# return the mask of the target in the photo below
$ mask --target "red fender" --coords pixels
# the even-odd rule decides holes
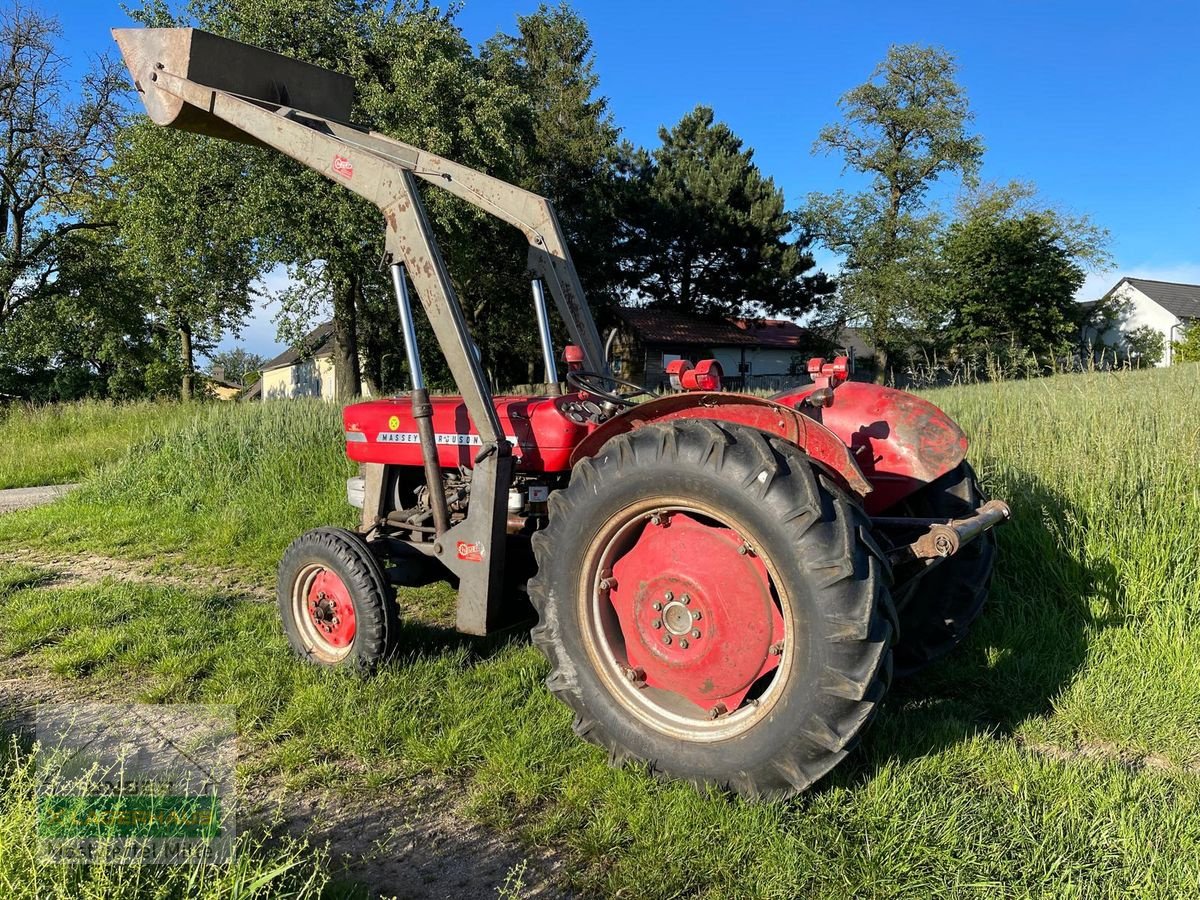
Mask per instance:
[[[832,405],[823,409],[801,408],[815,416],[850,449],[859,467],[875,489],[864,503],[869,513],[881,513],[934,479],[958,466],[965,457],[968,445],[966,436],[958,425],[938,407],[910,393],[868,383],[846,382],[834,388]],[[793,409],[815,386],[806,386],[773,398],[779,403]]]
[[[577,445],[571,456],[572,465],[580,459],[595,455],[610,438],[655,422],[700,418],[727,422],[753,428],[768,434],[776,435],[797,446],[813,459],[827,467],[855,494],[864,497],[872,492],[872,485],[865,477],[841,437],[829,428],[787,406],[765,399],[743,394],[710,392],[691,392],[665,396],[634,407],[601,425]]]

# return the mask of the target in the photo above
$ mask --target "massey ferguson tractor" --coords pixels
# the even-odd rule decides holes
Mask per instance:
[[[962,638],[986,599],[996,554],[993,528],[1010,515],[1002,501],[986,502],[966,457],[967,438],[943,411],[908,393],[848,380],[846,359],[810,361],[811,384],[768,399],[723,390],[715,361],[675,362],[668,372],[673,390],[659,397],[614,376],[551,203],[539,195],[349,122],[354,85],[346,76],[190,28],[113,31],[148,114],[161,125],[277,149],[380,207],[412,387],[407,395],[354,403],[343,410],[347,454],[362,467],[347,492],[362,512],[358,529],[318,528],[294,540],[279,566],[278,597],[285,632],[297,654],[321,666],[369,669],[396,650],[399,617],[394,588],[446,581],[457,587],[457,629],[482,636],[510,623],[529,598],[538,616],[531,639],[550,661],[546,686],[574,711],[574,731],[607,750],[612,762],[639,761],[652,772],[755,797],[783,797],[811,786],[845,757],[877,711],[894,672],[910,673],[946,653]],[[493,396],[421,201],[420,182],[440,188],[518,228],[528,238],[533,308],[546,374],[542,396]],[[430,397],[424,382],[410,297],[414,288],[460,394]],[[562,391],[545,291],[549,290],[568,335]]]

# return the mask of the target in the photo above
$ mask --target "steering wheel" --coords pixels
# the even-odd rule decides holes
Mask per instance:
[[[630,407],[636,405],[632,399],[639,396],[654,396],[652,392],[634,383],[608,375],[585,371],[567,372],[566,378],[569,385],[593,396],[617,405]],[[616,393],[616,387],[630,389],[624,393]]]

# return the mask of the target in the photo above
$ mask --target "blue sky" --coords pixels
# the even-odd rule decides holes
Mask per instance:
[[[1114,271],[1090,276],[1081,296],[1096,297],[1121,274],[1200,283],[1200,4],[1193,2],[961,2],[641,2],[579,0],[574,4],[591,26],[601,87],[626,138],[652,146],[660,125],[673,123],[698,103],[710,105],[756,152],[756,161],[784,189],[789,205],[799,205],[808,192],[856,188],[857,181],[842,174],[837,160],[811,154],[812,143],[822,125],[837,119],[837,97],[866,79],[892,42],[937,43],[954,54],[987,150],[982,177],[1000,183],[1016,178],[1035,181],[1046,199],[1072,213],[1086,213],[1113,233]],[[109,48],[108,27],[129,24],[117,1],[60,0],[53,7],[63,20],[69,53],[87,55]],[[468,0],[458,20],[468,38],[478,44],[497,31],[514,29],[516,15],[536,8],[530,0]],[[241,338],[250,349],[269,354],[277,348],[269,311],[257,315]]]

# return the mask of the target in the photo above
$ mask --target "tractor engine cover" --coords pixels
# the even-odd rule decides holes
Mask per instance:
[[[500,396],[493,400],[504,433],[510,442],[518,471],[529,473],[562,473],[570,470],[572,450],[597,427],[587,422],[577,396],[556,397]],[[417,429],[409,398],[403,397],[368,401],[346,406],[343,415],[348,457],[356,462],[419,467],[424,464]],[[445,468],[472,467],[481,447],[481,440],[461,398],[457,396],[430,397],[433,427],[440,465]]]

